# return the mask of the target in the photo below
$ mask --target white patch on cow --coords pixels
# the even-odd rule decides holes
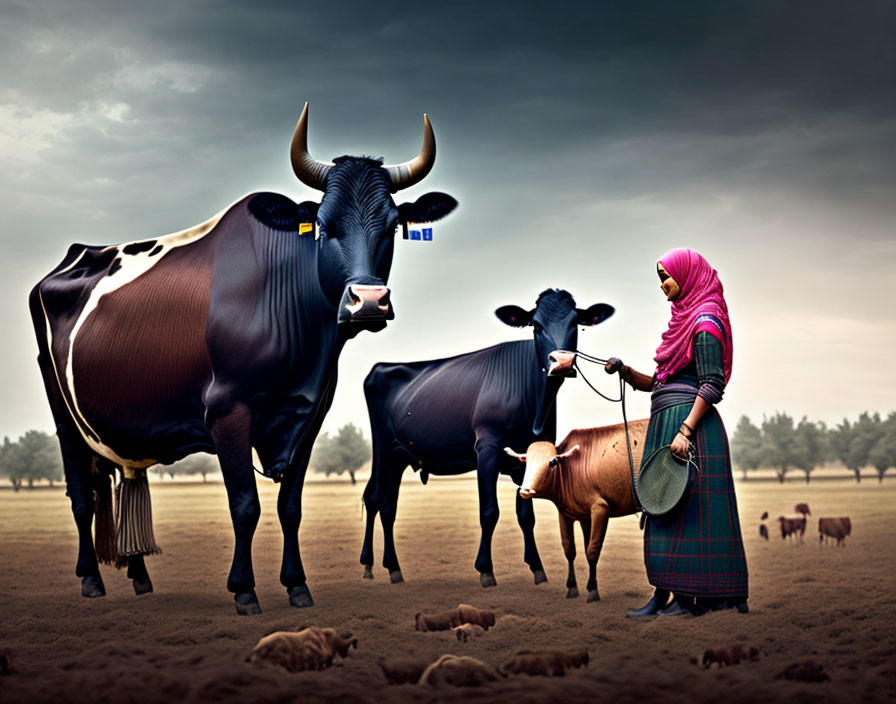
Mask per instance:
[[[149,238],[107,247],[103,251],[118,250],[120,268],[110,276],[103,276],[93,289],[69,337],[65,380],[71,399],[71,404],[66,397],[68,407],[84,440],[93,451],[120,466],[141,469],[159,463],[154,459],[130,459],[121,457],[110,447],[100,440],[94,440],[83,428],[89,429],[97,439],[99,435],[88,423],[78,405],[73,370],[73,351],[78,332],[89,315],[95,310],[103,296],[117,290],[130,283],[149,270],[171,250],[195,242],[209,233],[234,204],[232,204],[205,222],[185,230],[156,238]],[[127,255],[120,253],[127,245],[155,241],[153,247],[143,252]],[[44,307],[49,347],[52,351],[52,330]],[[51,353],[58,383],[62,384],[55,358]],[[160,246],[161,250],[152,256],[148,253]]]

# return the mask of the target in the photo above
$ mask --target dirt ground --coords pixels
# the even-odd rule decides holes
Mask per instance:
[[[123,571],[103,568],[107,597],[83,600],[74,571],[76,546],[74,522],[62,490],[0,491],[0,655],[5,655],[11,672],[0,677],[0,702],[148,702],[437,701],[637,701],[655,697],[667,702],[891,702],[896,700],[896,482],[825,481],[810,485],[739,481],[737,488],[751,580],[750,614],[719,612],[696,618],[626,619],[625,608],[642,604],[650,594],[643,568],[640,533],[635,517],[612,519],[598,570],[601,602],[585,603],[586,564],[579,553],[579,599],[565,599],[565,568],[554,505],[537,499],[537,538],[549,581],[536,587],[522,559],[522,538],[513,513],[514,486],[500,483],[501,518],[494,539],[496,588],[483,590],[473,567],[479,536],[475,482],[472,476],[403,484],[395,530],[405,583],[392,585],[381,566],[381,532],[377,530],[375,580],[363,580],[358,558],[362,542],[361,483],[306,482],[300,545],[315,606],[301,610],[290,607],[278,579],[281,544],[274,484],[259,483],[263,512],[253,547],[261,616],[238,617],[225,587],[233,538],[222,484],[153,484],[156,536],[165,553],[146,560],[156,592],[136,597]],[[382,658],[406,656],[434,660],[443,653],[467,654],[497,667],[518,649],[562,649],[590,647],[591,664],[558,678],[515,676],[478,688],[430,688],[420,685],[388,685],[377,664]],[[328,671],[292,674],[274,667],[249,665],[244,659],[260,637],[277,630],[297,630],[311,624],[353,632],[360,647]],[[461,645],[451,632],[422,633],[414,631],[415,612],[447,610],[462,602],[498,611],[497,625],[480,639]],[[783,543],[773,518],[790,512],[797,501],[809,502],[813,517],[850,515],[854,531],[845,548],[818,547],[817,520],[810,520],[804,545]],[[760,649],[760,660],[722,669],[704,669],[689,662],[708,648],[739,644]],[[788,664],[806,660],[820,664],[831,680],[816,684],[774,679]],[[768,510],[771,541],[758,537],[759,517]]]

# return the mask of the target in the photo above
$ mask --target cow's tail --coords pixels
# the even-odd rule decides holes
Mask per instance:
[[[112,492],[112,476],[97,465],[97,458],[93,459],[93,478],[95,487],[94,494],[95,500],[94,541],[97,558],[100,563],[107,564],[114,564],[117,560]]]

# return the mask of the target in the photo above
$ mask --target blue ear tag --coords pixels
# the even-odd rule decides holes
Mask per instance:
[[[420,241],[433,241],[433,228],[431,224],[425,223],[408,223],[405,227],[405,239]]]

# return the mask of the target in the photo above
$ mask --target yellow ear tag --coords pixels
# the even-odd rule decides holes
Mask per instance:
[[[315,230],[315,223],[300,223],[299,226],[299,235],[305,235],[310,233]]]

